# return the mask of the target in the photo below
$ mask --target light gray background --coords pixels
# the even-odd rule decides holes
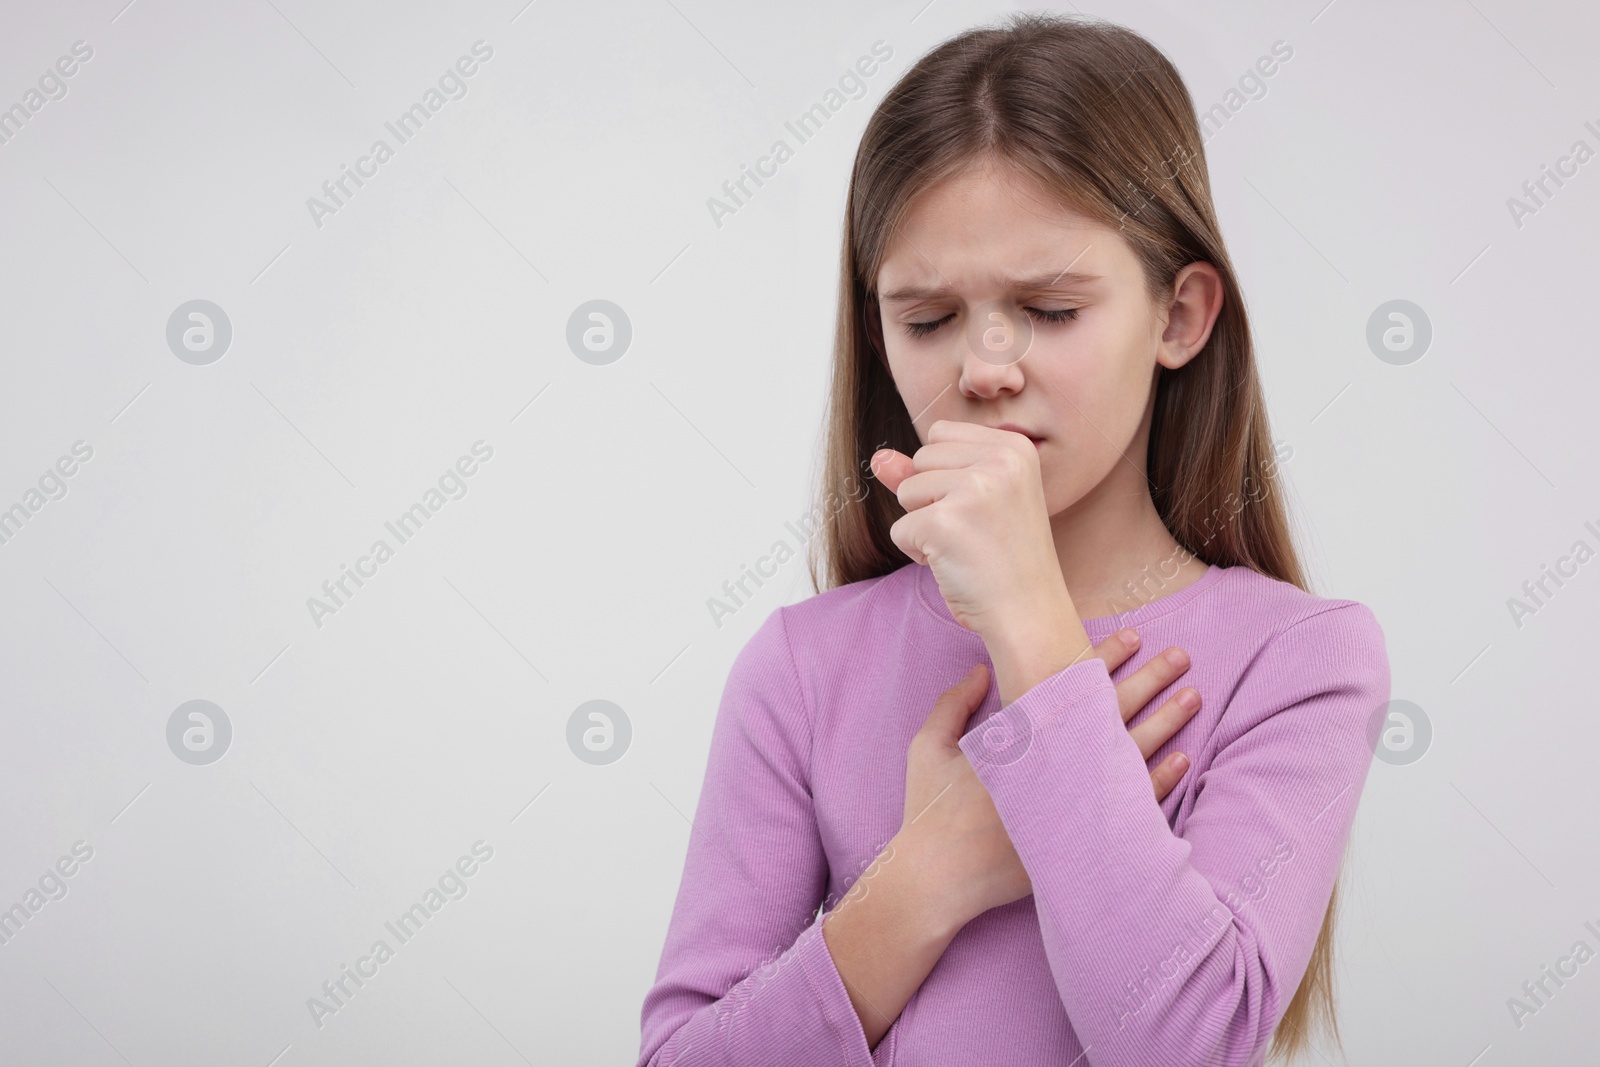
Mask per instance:
[[[630,1063],[679,878],[718,698],[732,659],[769,611],[812,593],[797,559],[719,630],[705,603],[810,508],[829,358],[843,192],[860,130],[891,82],[934,43],[1007,10],[980,3],[754,5],[692,0],[323,5],[294,0],[7,3],[0,39],[0,107],[15,103],[77,39],[95,54],[0,152],[0,507],[10,507],[79,439],[95,454],[0,552],[0,908],[12,905],[79,839],[95,855],[0,953],[0,1062],[42,1064]],[[1590,562],[1519,629],[1506,601],[1600,522],[1593,315],[1600,161],[1590,162],[1519,228],[1505,202],[1600,122],[1597,15],[1581,4],[1311,2],[1283,4],[1103,3],[1091,9],[1146,33],[1176,61],[1201,109],[1216,103],[1277,39],[1295,53],[1206,145],[1218,208],[1253,314],[1275,435],[1295,450],[1283,467],[1318,592],[1367,602],[1386,629],[1396,696],[1424,708],[1435,738],[1420,762],[1374,766],[1348,853],[1339,953],[1340,1018],[1352,1064],[1549,1064],[1593,1056],[1600,962],[1590,962],[1519,1030],[1505,1002],[1600,923],[1592,657],[1600,562]],[[314,627],[305,603],[480,438],[495,456],[337,615]],[[480,838],[494,858],[320,1030],[305,1004]],[[305,205],[479,38],[495,51],[453,100],[320,229]],[[715,226],[705,201],[767,149],[880,38],[895,56],[744,208]],[[232,320],[232,347],[208,367],[180,362],[165,345],[167,316],[191,299],[214,300]],[[582,763],[565,742],[568,715],[592,698],[619,704],[633,725],[631,750],[609,767]],[[233,723],[232,748],[208,767],[184,764],[166,746],[167,717],[194,698],[216,702]],[[632,347],[608,367],[581,362],[565,345],[568,316],[592,299],[613,300],[632,320]],[[1392,367],[1366,347],[1367,316],[1391,298],[1421,305],[1435,332],[1424,359]]]

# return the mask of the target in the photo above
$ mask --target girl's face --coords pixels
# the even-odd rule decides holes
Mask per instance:
[[[877,281],[884,343],[892,376],[924,444],[928,425],[940,418],[1021,430],[1036,439],[1047,506],[1052,516],[1074,505],[1107,480],[1145,487],[1145,452],[1157,365],[1179,367],[1202,348],[1221,303],[1220,277],[1208,263],[1189,264],[1175,278],[1172,301],[1151,302],[1136,254],[1116,230],[1059,205],[1037,180],[1009,166],[985,160],[919,195],[891,241]]]

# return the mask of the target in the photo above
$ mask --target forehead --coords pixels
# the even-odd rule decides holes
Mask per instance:
[[[891,233],[875,288],[882,292],[904,287],[941,284],[961,285],[1051,276],[1063,270],[1105,276],[1120,275],[1136,264],[1134,254],[1117,230],[1065,203],[1039,179],[1011,165],[986,161],[969,167],[923,191],[912,200],[899,226]]]

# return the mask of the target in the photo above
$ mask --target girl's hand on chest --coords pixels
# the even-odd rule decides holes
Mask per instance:
[[[909,747],[903,823],[895,838],[895,855],[911,856],[918,867],[923,896],[935,922],[956,929],[988,910],[1031,894],[1032,883],[998,815],[993,801],[957,742],[966,734],[968,721],[988,693],[989,675],[983,664],[978,664],[957,684],[943,693]],[[1126,723],[1189,668],[1186,654],[1175,665],[1165,654],[1156,656],[1116,685],[1122,721]],[[1146,760],[1194,716],[1201,704],[1198,691],[1184,687],[1129,732]],[[1175,751],[1150,772],[1156,802],[1165,798],[1187,771],[1188,760]],[[1113,634],[1094,649],[1110,672],[1128,660],[1138,647]]]

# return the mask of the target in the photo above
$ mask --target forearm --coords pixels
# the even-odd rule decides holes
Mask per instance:
[[[926,856],[918,839],[901,831],[822,923],[824,939],[858,1016],[870,1049],[879,1042],[941,957],[962,924],[950,918],[928,886]]]

